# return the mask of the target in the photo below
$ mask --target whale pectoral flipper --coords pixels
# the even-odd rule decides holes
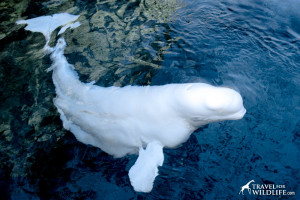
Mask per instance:
[[[156,176],[158,175],[158,166],[162,166],[164,159],[163,150],[163,146],[158,142],[155,141],[148,144],[145,150],[141,147],[140,147],[138,159],[136,161],[129,171],[129,176],[131,184],[134,188],[135,191],[142,192],[149,192],[152,190],[154,181]]]

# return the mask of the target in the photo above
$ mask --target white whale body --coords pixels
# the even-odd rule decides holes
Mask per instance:
[[[82,83],[74,69],[67,61],[63,53],[66,43],[61,37],[52,51],[51,57],[53,64],[49,70],[53,70],[52,76],[57,96],[53,101],[59,112],[64,128],[71,131],[79,141],[98,147],[107,153],[116,157],[120,157],[130,154],[139,154],[137,161],[129,171],[130,181],[136,192],[150,192],[153,187],[153,183],[158,173],[158,166],[162,166],[164,158],[163,148],[174,148],[185,142],[194,131],[201,126],[216,121],[241,119],[246,112],[241,95],[233,89],[222,87],[216,87],[202,83],[171,84],[160,86],[147,86],[103,87],[97,86],[92,83]]]

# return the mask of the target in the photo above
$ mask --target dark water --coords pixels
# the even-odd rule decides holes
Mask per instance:
[[[0,195],[2,199],[299,199],[300,129],[300,1],[296,0],[279,1],[275,0],[266,0],[182,1],[116,1],[28,1],[1,1],[0,52],[1,115],[0,136]],[[130,156],[120,159],[115,159],[98,149],[77,142],[71,133],[64,130],[52,100],[56,96],[50,73],[46,73],[45,69],[51,65],[49,56],[45,56],[41,50],[45,42],[41,34],[24,31],[23,27],[15,25],[15,21],[60,12],[67,12],[80,15],[81,27],[63,34],[68,44],[65,55],[80,74],[82,81],[96,80],[97,84],[102,86],[119,85],[159,85],[169,83],[206,82],[215,85],[223,85],[234,88],[242,94],[247,112],[242,120],[209,124],[195,132],[187,142],[177,149],[166,149],[164,165],[160,168],[152,192],[148,194],[136,193],[131,187],[128,176],[128,171],[135,161],[136,156]],[[251,195],[245,190],[244,196],[239,195],[242,186],[253,179],[258,184],[285,185],[287,192],[293,191],[296,195],[284,196],[265,196]],[[52,44],[56,39],[53,34]]]

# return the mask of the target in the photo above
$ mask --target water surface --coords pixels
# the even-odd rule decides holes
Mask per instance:
[[[252,0],[194,1],[186,0],[182,2],[170,0],[166,1],[145,0],[141,1],[45,1],[37,2],[28,0],[20,2],[4,1],[0,6],[1,11],[0,42],[1,121],[0,158],[0,195],[7,199],[242,199],[239,193],[242,186],[252,179],[259,184],[285,184],[288,191],[294,191],[297,196],[284,196],[279,198],[288,199],[299,199],[300,133],[299,111],[300,81],[300,2],[296,0],[279,1],[275,0]],[[50,73],[44,72],[51,64],[49,57],[42,52],[45,40],[42,34],[25,31],[22,26],[16,25],[14,21],[67,11],[80,16],[79,20],[82,25],[76,29],[66,31],[63,35],[68,45],[65,54],[69,62],[73,64],[80,75],[80,79],[85,82],[95,80],[97,85],[103,86],[148,85],[160,85],[170,83],[202,82],[234,88],[241,93],[247,113],[242,120],[214,123],[201,128],[193,134],[189,140],[177,149],[165,149],[165,164],[159,170],[160,175],[156,178],[153,190],[148,194],[136,193],[131,187],[128,176],[128,171],[135,161],[136,156],[130,156],[120,159],[114,159],[99,149],[79,143],[71,133],[64,130],[53,102],[55,92]],[[249,196],[245,191],[246,199],[276,199],[280,197]],[[53,35],[51,44],[55,44],[57,38]]]

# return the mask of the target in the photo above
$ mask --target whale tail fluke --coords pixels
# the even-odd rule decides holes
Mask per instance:
[[[146,149],[140,148],[139,155],[138,159],[129,171],[129,176],[131,184],[134,188],[135,191],[140,192],[149,192],[152,190],[154,181],[156,176],[158,175],[158,166],[162,166],[164,159],[163,150],[163,146],[158,142],[152,142],[147,145]]]

